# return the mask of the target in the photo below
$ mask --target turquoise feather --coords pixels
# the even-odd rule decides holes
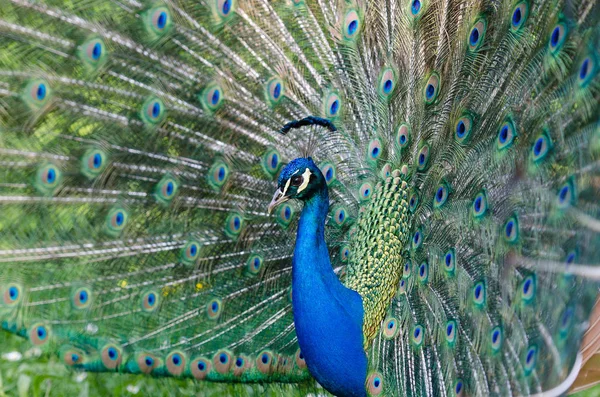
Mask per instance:
[[[581,364],[581,341],[598,295],[597,270],[600,254],[599,163],[600,155],[600,11],[597,2],[483,0],[315,1],[309,0],[127,1],[0,0],[0,326],[75,371],[136,374],[169,386],[168,377],[196,382],[208,393],[262,392],[263,384],[294,384],[308,393],[326,390],[338,395],[528,395],[566,392]],[[219,383],[248,383],[225,389]]]

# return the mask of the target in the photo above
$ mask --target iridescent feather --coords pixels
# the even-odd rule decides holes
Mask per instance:
[[[598,382],[598,270],[600,255],[600,10],[596,1],[429,0],[373,1],[252,0],[87,2],[0,0],[0,322],[3,330],[20,336],[75,371],[132,373],[159,378],[186,378],[202,384],[202,390],[235,395],[243,389],[222,388],[220,383],[248,383],[252,392],[263,392],[262,383],[301,385],[306,392],[319,392],[313,377],[331,390],[339,390],[316,372],[322,362],[347,354],[333,342],[351,328],[348,351],[364,352],[366,363],[351,395],[533,395],[549,390],[557,395]],[[324,229],[323,242],[298,246],[320,256],[310,258],[331,276],[323,291],[344,286],[352,290],[330,316],[337,321],[362,320],[359,328],[306,317],[294,322],[299,292],[294,293],[292,267],[296,236],[302,236],[303,203],[291,200],[268,212],[274,191],[291,182],[292,159],[314,159],[304,188],[312,190],[310,175],[317,175],[328,198],[321,221],[307,226]],[[301,290],[302,305],[320,307],[324,294]]]

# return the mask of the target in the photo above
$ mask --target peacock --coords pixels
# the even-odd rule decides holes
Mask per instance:
[[[247,384],[250,391],[266,384],[316,385],[337,396],[489,396],[560,395],[598,382],[597,361],[600,310],[595,309],[600,277],[600,4],[591,0],[0,0],[0,327],[76,371],[191,379],[208,392],[223,384]]]

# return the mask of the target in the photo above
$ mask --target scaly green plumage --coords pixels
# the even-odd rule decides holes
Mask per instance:
[[[399,171],[395,170],[376,186],[376,193],[370,198],[370,202],[359,216],[356,232],[351,240],[352,244],[349,248],[350,263],[346,276],[345,284],[350,288],[358,292],[362,296],[365,313],[363,323],[364,341],[366,349],[379,330],[391,299],[396,293],[402,269],[398,264],[403,262],[402,251],[409,239],[408,232],[408,219],[407,186],[406,182],[401,180]]]

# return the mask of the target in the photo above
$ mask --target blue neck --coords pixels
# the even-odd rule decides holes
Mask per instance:
[[[331,265],[324,232],[329,203],[327,187],[323,186],[319,192],[305,202],[299,222],[293,261],[292,299],[295,324],[299,344],[309,370],[319,383],[332,393],[341,396],[365,396],[365,382],[367,371],[367,360],[363,347],[363,334],[362,327],[364,311],[362,305],[362,299],[358,293],[345,287],[334,272]]]

